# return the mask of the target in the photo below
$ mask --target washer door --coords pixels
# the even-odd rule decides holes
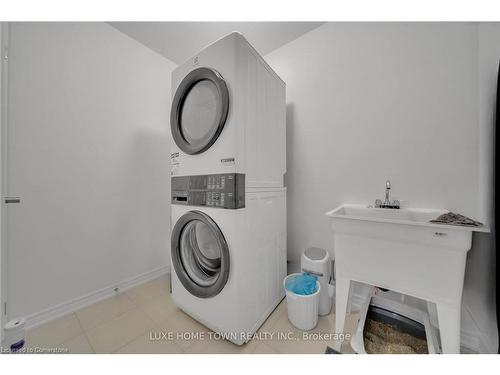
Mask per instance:
[[[218,295],[226,284],[229,276],[229,252],[227,243],[221,231],[215,222],[207,215],[199,211],[189,211],[178,220],[173,229],[171,240],[171,251],[172,261],[176,274],[183,285],[191,294],[201,298],[208,298]]]
[[[173,138],[178,147],[187,154],[199,154],[210,148],[221,133],[227,118],[229,106],[229,95],[226,83],[220,74],[214,69],[203,67],[191,71],[181,82],[176,92],[172,103],[171,114],[171,129]]]

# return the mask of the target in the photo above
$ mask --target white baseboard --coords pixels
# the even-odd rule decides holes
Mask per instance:
[[[109,286],[65,302],[41,311],[30,315],[26,317],[26,329],[34,328],[45,323],[76,311],[82,308],[110,297],[116,294],[116,287],[121,292],[169,273],[169,266],[164,266],[113,284]]]

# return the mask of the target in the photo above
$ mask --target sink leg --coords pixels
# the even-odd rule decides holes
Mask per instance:
[[[436,304],[429,301],[427,301],[427,310],[429,317],[429,318],[431,325],[437,328],[439,327],[439,324],[437,316],[437,311]]]
[[[436,304],[437,309],[442,351],[445,354],[460,354],[460,332],[461,314],[460,305],[455,306],[441,303]]]
[[[336,325],[335,332],[338,334],[342,334],[344,330],[345,319],[347,306],[349,297],[350,285],[350,280],[346,278],[338,277],[336,281],[336,293],[335,297],[336,315]],[[334,349],[340,352],[342,343],[343,342],[337,339],[336,346]]]

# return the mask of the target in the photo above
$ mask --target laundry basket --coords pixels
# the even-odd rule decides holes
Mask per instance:
[[[317,324],[318,320],[319,306],[320,284],[317,280],[316,283],[317,290],[313,294],[305,295],[297,294],[287,289],[287,282],[294,278],[301,276],[300,272],[289,275],[284,279],[283,284],[286,294],[287,307],[289,320],[293,325],[301,330],[305,330],[305,331],[313,329]]]

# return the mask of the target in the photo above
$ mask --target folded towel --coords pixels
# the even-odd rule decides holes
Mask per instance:
[[[441,215],[439,217],[433,220],[430,220],[431,223],[443,224],[454,225],[479,227],[484,225],[479,222],[459,214],[449,212]]]

